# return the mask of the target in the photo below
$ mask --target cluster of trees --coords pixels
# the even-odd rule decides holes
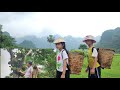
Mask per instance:
[[[28,60],[30,59],[33,60],[34,64],[38,65],[39,64],[44,66],[45,68],[44,67],[45,73],[40,73],[40,76],[38,77],[42,78],[46,78],[44,77],[49,78],[55,78],[56,72],[56,60],[55,62],[56,58],[55,60],[56,55],[55,51],[54,53],[52,49],[32,49],[32,54],[26,57],[29,57]]]
[[[15,42],[16,42],[14,38],[10,36],[11,35],[7,32],[3,32],[2,29],[2,25],[0,23],[0,48],[14,48],[16,46]]]
[[[30,50],[28,49],[33,49],[34,56],[29,56],[31,55],[27,56],[32,58],[30,59],[36,64],[41,64],[45,66],[45,69],[46,73],[42,75],[44,76],[49,77],[55,77],[55,54],[52,49],[45,49],[37,50],[35,45],[32,41],[28,40],[25,40],[19,44],[16,44],[16,42],[14,38],[10,36],[11,35],[7,32],[3,32],[2,29],[2,25],[0,25],[0,48],[4,48],[7,49],[10,54],[11,58],[10,57],[11,61],[7,63],[11,65],[11,70],[13,71],[10,75],[14,77],[19,77],[17,70],[23,67],[25,65],[23,65],[25,58],[26,51]],[[52,44],[55,38],[54,39],[53,35],[49,35],[44,41],[46,41],[51,44]],[[17,57],[15,59],[14,54],[16,54],[12,51],[14,48],[18,48],[21,52],[22,53],[17,53]]]
[[[85,44],[80,44],[79,49],[82,49],[83,51],[88,48],[87,47]]]
[[[15,39],[11,36],[10,35],[8,32],[3,32],[2,29],[2,25],[0,23],[0,48],[6,49],[10,54],[11,58],[10,58],[12,61],[13,57],[12,49],[17,47]]]
[[[28,61],[32,61],[33,62],[33,66],[36,65],[40,65],[44,66],[43,71],[44,69],[44,72],[40,72],[39,74],[39,78],[55,78],[56,72],[56,64],[55,59],[56,53],[52,51],[54,50],[50,49],[34,49],[22,48],[17,49],[21,52],[17,52],[16,54],[17,56],[13,58],[12,59],[10,62],[7,63],[11,65],[12,74],[11,72],[10,77],[16,78],[25,77],[18,71],[22,70],[24,72],[27,68],[26,69],[26,64]],[[12,50],[13,55],[15,54]]]

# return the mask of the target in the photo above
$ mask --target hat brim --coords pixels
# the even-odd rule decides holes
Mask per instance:
[[[54,42],[54,44],[61,43],[63,42]],[[64,42],[65,44],[65,41]]]
[[[83,40],[83,42],[85,42],[89,40],[93,41],[93,43],[96,43],[96,41],[92,39],[86,39],[88,40]]]

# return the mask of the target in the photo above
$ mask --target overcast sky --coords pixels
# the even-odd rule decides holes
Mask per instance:
[[[117,27],[120,27],[120,12],[0,12],[0,24],[4,25],[3,26],[3,31],[7,31],[14,37],[21,37],[27,35],[35,35],[39,36],[51,34],[59,34],[63,36],[71,35],[77,37],[83,37],[90,34],[94,36],[96,36],[101,35],[103,31],[110,29],[113,29]]]

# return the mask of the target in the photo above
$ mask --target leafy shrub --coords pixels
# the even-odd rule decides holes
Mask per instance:
[[[80,53],[80,54],[85,56],[85,53],[83,51],[79,50],[72,50],[69,52],[75,52]]]

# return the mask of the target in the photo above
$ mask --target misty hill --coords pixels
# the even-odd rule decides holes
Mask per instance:
[[[17,44],[20,44],[21,43],[25,40],[32,41],[35,45],[37,48],[54,48],[55,46],[53,43],[51,46],[49,42],[47,42],[47,36],[44,36],[39,38],[33,35],[28,35],[30,36],[26,36],[21,38],[16,38]],[[83,38],[79,37],[76,37],[78,38],[68,35],[70,36],[65,36],[64,38],[66,42],[67,49],[78,49],[79,45],[82,43],[84,42],[82,42]],[[97,41],[98,42],[100,40],[100,36],[98,36],[95,38]],[[59,35],[54,35],[55,38],[62,37]]]
[[[120,27],[117,27],[117,28],[104,31],[101,37],[101,39],[97,46],[100,47],[106,48],[110,48],[114,49],[118,52],[120,52]]]
[[[23,42],[19,44],[20,47],[27,48],[36,48],[35,44],[31,41],[25,40]]]
[[[16,38],[17,44],[19,44],[25,40],[32,41],[35,45],[37,48],[49,48],[50,46],[50,45],[47,41],[47,36],[46,36],[39,38],[35,37],[37,36],[31,35],[30,36],[26,36],[21,38]],[[53,48],[53,45],[52,46]]]
[[[107,30],[103,32],[101,37],[99,36],[95,37],[96,41],[100,43],[97,43],[97,47],[107,48],[111,48],[117,50],[115,51],[120,52],[120,27],[118,27],[118,28]],[[28,35],[30,36],[26,36],[21,38],[16,38],[16,43],[19,44],[23,43],[23,41],[28,40],[26,41],[31,41],[31,46],[33,42],[34,45],[32,45],[38,48],[53,48],[55,47],[54,44],[50,45],[51,44],[47,42],[47,36],[39,37],[39,38],[33,35]],[[84,39],[80,37],[75,37],[68,35],[70,36],[65,36],[64,38],[66,42],[67,48],[68,49],[76,49],[80,46],[79,45],[83,43],[82,40]],[[7,32],[3,32],[4,35],[6,35],[10,36],[11,35]],[[54,35],[55,38],[62,37],[59,35]]]
[[[5,31],[6,32],[1,33],[4,35],[9,36],[11,35],[9,33]]]

